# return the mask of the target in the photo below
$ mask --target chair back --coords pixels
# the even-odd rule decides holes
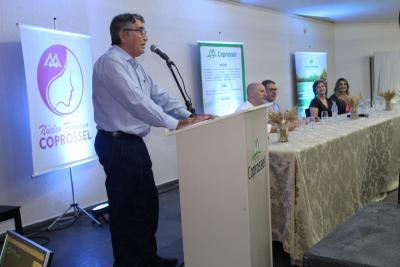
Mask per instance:
[[[306,117],[310,117],[310,109],[308,108],[306,109],[305,110]]]

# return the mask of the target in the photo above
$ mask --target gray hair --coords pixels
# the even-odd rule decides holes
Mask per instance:
[[[143,16],[136,14],[129,13],[126,13],[115,16],[112,20],[110,26],[110,33],[111,37],[112,45],[119,45],[121,42],[119,35],[119,32],[124,29],[127,25],[132,24],[133,24],[138,20],[144,23],[145,22]]]

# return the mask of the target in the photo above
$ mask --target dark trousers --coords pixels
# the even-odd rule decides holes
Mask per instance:
[[[114,266],[123,267],[127,267],[136,266],[140,267],[150,265],[157,258],[157,247],[155,235],[158,224],[158,214],[159,210],[158,197],[158,192],[154,180],[152,169],[152,163],[145,144],[142,138],[132,135],[113,136],[100,130],[96,136],[95,145],[95,149],[97,154],[106,174],[106,187],[109,205],[110,227],[114,259]]]

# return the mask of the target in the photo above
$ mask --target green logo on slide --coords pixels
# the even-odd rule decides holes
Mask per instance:
[[[212,59],[216,57],[217,56],[216,53],[214,49],[210,49],[208,54],[207,57],[207,58],[211,58]]]
[[[220,58],[233,58],[237,56],[237,53],[235,52],[229,52],[219,51],[215,51],[215,49],[210,49],[208,53],[207,58],[213,59],[217,57]]]

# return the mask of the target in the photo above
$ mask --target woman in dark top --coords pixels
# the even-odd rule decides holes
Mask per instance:
[[[327,85],[325,81],[321,79],[322,80],[316,80],[313,84],[313,91],[315,95],[315,97],[311,102],[309,107],[311,116],[321,118],[321,112],[324,111],[328,111],[328,116],[332,116],[331,108],[332,104],[332,102],[326,97],[327,93]]]
[[[345,97],[350,94],[349,93],[349,86],[348,81],[344,78],[339,78],[336,83],[335,86],[334,92],[329,99],[332,101],[335,101],[338,107],[338,115],[350,112],[350,106],[344,101],[344,97]]]

